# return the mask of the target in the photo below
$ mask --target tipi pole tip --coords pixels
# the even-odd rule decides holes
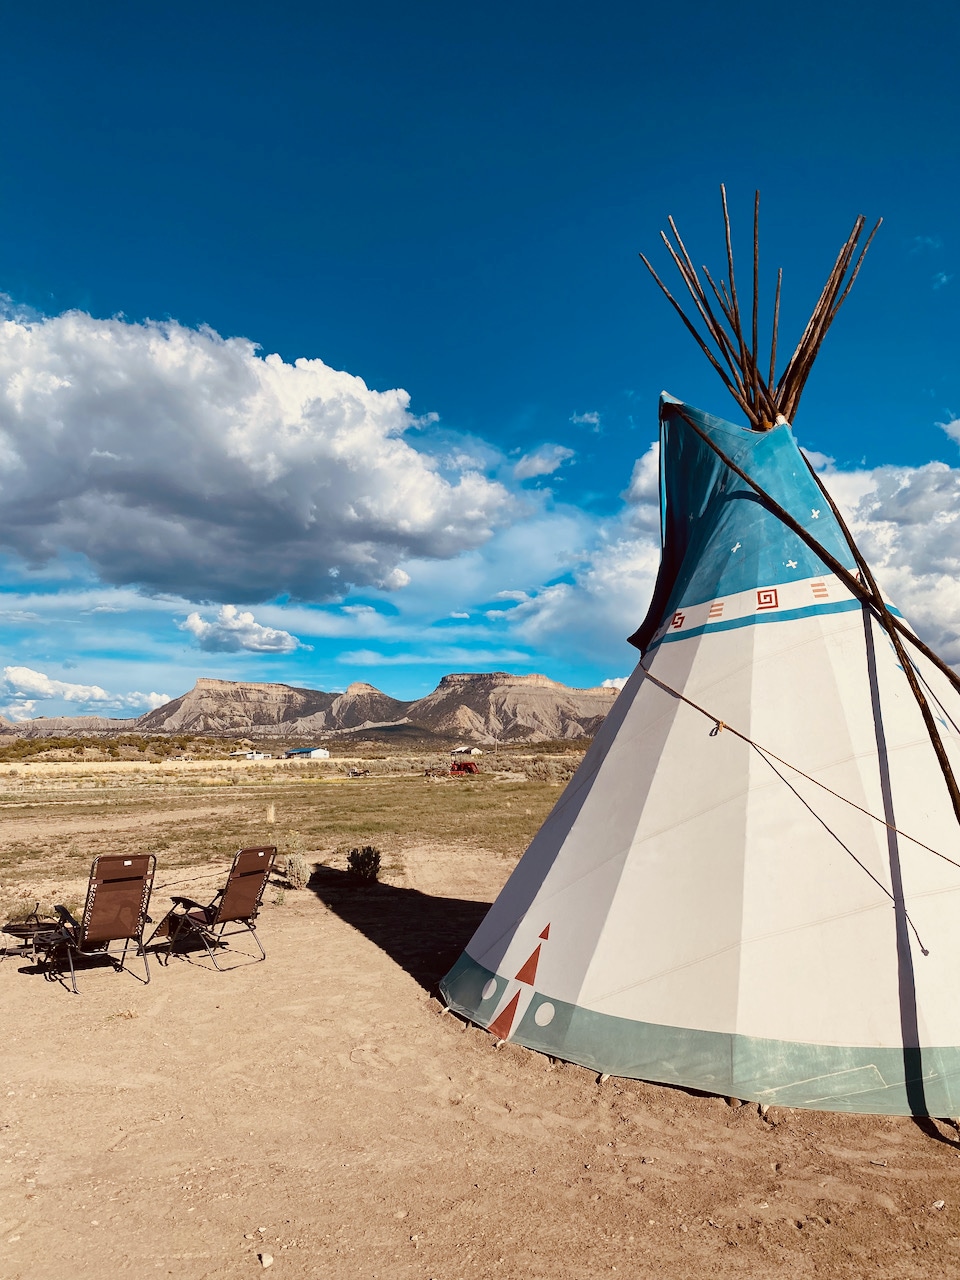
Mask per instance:
[[[879,218],[853,262],[867,221],[863,214],[858,215],[834,262],[806,328],[778,382],[776,379],[782,274],[778,269],[771,331],[769,373],[765,379],[759,365],[759,224],[760,190],[754,196],[753,289],[750,335],[745,335],[736,283],[730,212],[725,183],[719,183],[727,265],[727,280],[720,279],[718,288],[705,265],[701,269],[721,311],[715,314],[672,215],[666,219],[676,242],[676,248],[665,232],[659,233],[690,294],[699,317],[727,369],[715,357],[703,335],[666,288],[644,254],[639,255],[650,272],[724,382],[755,430],[769,430],[781,415],[792,423],[807,379],[824,338],[857,277],[866,254],[883,220]]]

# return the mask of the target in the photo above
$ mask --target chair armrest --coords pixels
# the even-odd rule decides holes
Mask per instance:
[[[59,904],[54,906],[54,910],[57,914],[62,924],[69,925],[79,933],[81,926],[66,906]]]
[[[203,905],[192,899],[182,896],[172,896],[171,901],[178,906],[196,908],[202,910],[206,909]]]

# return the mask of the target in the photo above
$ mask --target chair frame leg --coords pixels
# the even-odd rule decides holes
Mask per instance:
[[[170,934],[170,949],[172,953],[175,942],[182,936],[196,937],[200,940],[215,969],[222,974],[240,966],[232,965],[226,968],[218,963],[216,949],[227,944],[222,941],[228,923],[236,925],[237,921],[230,921],[218,926],[204,928],[183,917],[175,930]],[[260,959],[253,958],[255,964],[266,960],[267,954],[253,925],[243,921],[240,922],[253,938],[260,952]],[[214,932],[218,927],[220,932]],[[238,929],[233,933],[240,933]]]
[[[151,979],[148,952],[147,952],[142,932],[139,938],[128,938],[124,940],[123,950],[118,957],[110,953],[108,943],[105,953],[115,966],[118,973],[122,973],[125,969],[125,964],[130,943],[137,943],[135,954],[143,960],[145,971],[145,976],[141,981],[135,973],[131,975],[149,986]],[[68,944],[64,947],[69,965],[72,990],[74,994],[80,995],[76,980],[76,971],[73,953],[76,948]]]
[[[145,971],[145,985],[149,985],[151,978],[148,955],[142,930],[138,942],[137,953],[143,960]]]
[[[111,957],[117,965],[118,973],[124,971],[128,952],[131,942],[137,943],[134,955],[139,957],[143,960],[145,971],[144,985],[149,985],[151,978],[148,955],[142,929],[139,937],[129,937],[125,939],[123,949],[117,962],[116,957]]]
[[[196,932],[203,944],[215,968],[221,972],[225,972],[218,963],[213,949],[207,937],[207,931],[202,929],[197,929]]]
[[[267,955],[257,934],[255,926],[245,921],[240,922],[253,938],[261,954],[261,960],[253,962],[258,963],[266,960]],[[215,966],[219,972],[224,972],[228,971],[218,964],[215,955],[208,945],[207,949]],[[226,927],[226,923],[220,926],[220,934],[216,937],[215,941],[219,942],[223,937]],[[235,934],[240,930],[234,930]],[[238,923],[235,921],[227,923]],[[205,937],[204,944],[207,945]]]
[[[266,961],[267,954],[262,944],[256,931],[255,925],[250,925],[249,928],[254,940],[256,943],[261,953],[262,960]]]

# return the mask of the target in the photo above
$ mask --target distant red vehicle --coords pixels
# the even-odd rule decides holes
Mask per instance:
[[[479,774],[480,770],[477,764],[471,761],[465,761],[457,760],[452,763],[450,769],[450,774],[454,776],[458,776],[474,774]]]

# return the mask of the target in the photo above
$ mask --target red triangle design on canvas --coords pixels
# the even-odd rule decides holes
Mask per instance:
[[[510,1033],[519,1002],[520,994],[518,990],[512,999],[495,1020],[487,1027],[488,1031],[499,1039],[506,1040]]]
[[[535,980],[541,947],[538,945],[537,947],[515,976],[517,980],[533,986]]]
[[[549,940],[550,925],[549,922],[539,936],[543,940]]]

